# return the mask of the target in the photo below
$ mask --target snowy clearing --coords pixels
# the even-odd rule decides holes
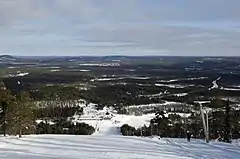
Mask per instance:
[[[170,115],[175,115],[173,114],[178,115],[184,118],[187,118],[191,116],[191,113],[178,113],[170,112],[164,115],[167,117]]]
[[[119,121],[119,126],[122,126],[123,124],[127,124],[136,128],[139,128],[145,126],[143,125],[149,126],[150,124],[150,120],[154,118],[155,116],[155,114],[147,114],[139,116],[131,115],[119,115],[112,119],[118,121]]]
[[[18,73],[18,74],[14,76],[18,77],[21,77],[29,75],[29,73]]]
[[[146,80],[152,78],[150,77],[141,77],[134,76],[130,77],[127,78],[131,79],[142,80]]]
[[[54,69],[50,70],[50,72],[59,72],[61,70],[57,69]]]
[[[90,72],[92,70],[88,70],[83,69],[78,71],[82,72]]]
[[[5,77],[21,77],[29,75],[29,73],[25,72],[26,73],[17,72],[17,74],[10,74]]]
[[[233,87],[238,88],[240,88],[240,85],[233,85]]]
[[[92,66],[105,67],[117,67],[121,65],[118,63],[83,63],[78,65],[83,66]]]
[[[167,90],[164,92],[162,92],[155,94],[141,95],[137,95],[140,97],[159,97],[165,94],[167,94]]]
[[[191,87],[196,86],[192,84],[190,85],[186,85],[172,84],[164,84],[156,83],[155,86],[159,87],[163,87],[176,88],[184,88]]]
[[[193,140],[189,143],[184,139],[172,139],[164,138],[160,139],[154,138],[129,137],[117,136],[81,136],[59,135],[34,135],[32,136],[26,136],[20,139],[15,137],[0,137],[0,158],[9,159],[75,159],[145,159],[215,159],[238,159],[240,155],[240,150],[237,146],[224,143],[213,142],[208,144],[201,140]]]
[[[70,120],[74,123],[86,123],[92,126],[96,129],[95,135],[121,135],[120,130],[121,129],[119,129],[122,125],[127,124],[136,128],[137,128],[141,127],[145,125],[147,126],[150,124],[150,120],[154,118],[156,114],[147,114],[139,116],[132,115],[118,114],[117,113],[113,108],[106,108],[106,107],[102,110],[96,110],[94,105],[90,105],[90,106],[84,108],[84,110],[83,115],[74,115]]]
[[[240,88],[231,88],[222,87],[219,89],[223,90],[230,91],[240,91]]]
[[[101,116],[92,116],[88,118],[86,116],[74,119],[73,122],[81,123],[83,122],[88,124],[92,126],[96,129],[96,132],[93,134],[102,135],[121,135],[120,131],[120,127],[125,124],[127,124],[136,128],[139,128],[145,125],[148,126],[149,126],[150,122],[150,120],[154,118],[155,116],[155,114],[148,114],[140,116],[130,115],[122,115],[116,114],[110,119],[102,119]],[[108,116],[106,116],[102,118],[106,118]]]
[[[97,78],[95,79],[91,79],[91,82],[98,81],[111,81],[125,79],[123,78]]]
[[[166,101],[163,103],[154,103],[150,104],[136,105],[128,106],[128,108],[137,108],[152,107],[158,107],[172,105],[181,105],[184,103],[176,102]]]
[[[187,96],[189,94],[187,93],[177,93],[179,94],[174,94],[174,96],[181,97]]]
[[[165,80],[160,80],[157,82],[169,83],[181,81],[186,81],[199,80],[206,79],[209,77],[194,77],[190,78],[181,78],[177,79]]]

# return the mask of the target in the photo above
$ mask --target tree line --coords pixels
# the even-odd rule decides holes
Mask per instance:
[[[0,134],[7,135],[18,135],[20,138],[22,135],[31,134],[66,134],[87,135],[91,134],[95,131],[93,127],[87,124],[81,123],[77,123],[73,124],[69,118],[73,116],[76,113],[81,114],[83,110],[79,107],[75,106],[67,106],[57,105],[55,106],[46,104],[44,107],[40,107],[31,97],[31,95],[27,92],[23,91],[16,93],[14,93],[5,87],[4,83],[0,81]],[[37,123],[37,119],[41,121]],[[50,101],[46,103],[51,103]]]
[[[156,113],[154,118],[150,122],[149,126],[144,125],[143,127],[138,128],[125,124],[121,127],[121,131],[122,135],[127,136],[152,136],[156,135],[161,137],[182,138],[186,138],[186,132],[188,131],[192,134],[193,138],[201,139],[205,138],[201,119],[200,114],[196,113],[192,113],[190,117],[182,117],[176,114],[170,114],[167,116],[165,112],[161,111]],[[209,128],[210,126],[209,135],[210,139],[214,140],[217,139],[221,141],[227,142],[231,142],[231,139],[236,139],[240,138],[240,127],[238,122],[240,121],[240,110],[231,110],[230,104],[226,106],[224,111],[216,111],[211,113],[209,119]]]

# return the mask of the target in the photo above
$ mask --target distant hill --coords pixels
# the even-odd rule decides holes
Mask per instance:
[[[6,58],[4,59],[17,59],[13,56],[9,55],[0,55],[0,58],[2,59]]]

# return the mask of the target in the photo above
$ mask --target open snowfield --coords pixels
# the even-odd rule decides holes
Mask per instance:
[[[188,142],[184,139],[164,139],[133,137],[125,137],[118,135],[111,135],[107,136],[103,135],[99,136],[94,135],[90,136],[45,135],[44,135],[26,136],[20,139],[16,137],[0,137],[0,158],[3,159],[239,159],[240,155],[240,149],[236,146],[223,143],[214,143],[207,144],[203,141],[199,140],[195,140]]]
[[[120,127],[125,124],[127,124],[134,127],[139,128],[145,125],[148,126],[150,123],[150,121],[153,117],[154,119],[155,114],[150,114],[139,116],[130,115],[126,115],[114,114],[114,115],[111,119],[105,120],[99,120],[99,116],[93,116],[96,118],[87,118],[83,120],[75,120],[75,122],[79,122],[79,123],[83,122],[88,124],[92,126],[97,129],[99,130],[94,134],[109,135],[120,135]]]
[[[95,105],[91,105],[87,107],[84,107],[84,111],[83,115],[79,116],[80,115],[74,115],[72,121],[74,123],[81,123],[83,122],[88,124],[92,126],[97,130],[94,134],[109,135],[120,135],[120,127],[125,124],[138,128],[144,126],[144,125],[148,126],[150,124],[150,120],[155,117],[155,114],[145,114],[140,116],[130,115],[124,115],[116,114],[116,112],[112,109],[114,108],[106,108],[106,107],[102,110],[97,110],[95,109]],[[110,113],[107,115],[105,114]]]

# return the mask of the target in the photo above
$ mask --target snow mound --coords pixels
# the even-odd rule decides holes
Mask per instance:
[[[112,136],[81,136],[59,135],[35,135],[33,136],[26,136],[23,138],[19,139],[15,137],[10,137],[6,138],[2,137],[0,139],[0,158],[9,159],[58,159],[129,159],[199,159],[238,159],[240,155],[240,149],[236,146],[223,143],[213,143],[207,144],[203,141],[199,140],[195,140],[188,142],[184,139],[164,139],[134,137]]]

